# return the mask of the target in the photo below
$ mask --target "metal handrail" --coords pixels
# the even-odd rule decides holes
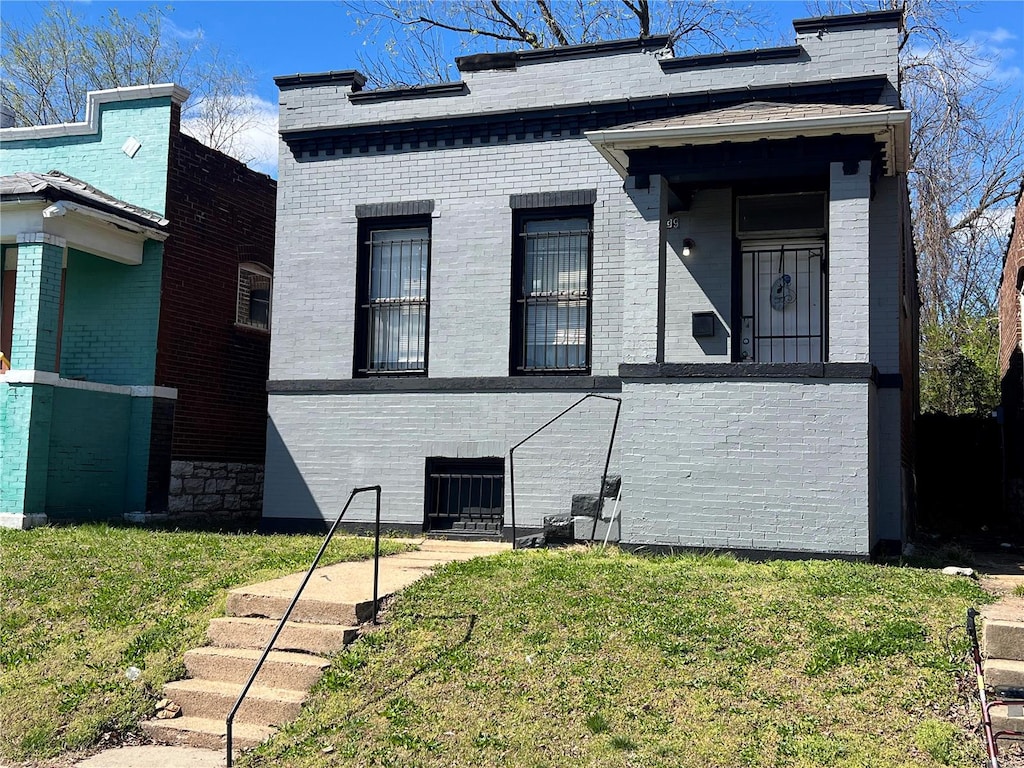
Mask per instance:
[[[596,534],[597,523],[603,508],[604,493],[622,402],[622,398],[593,393],[589,393],[565,409],[529,435],[510,448],[509,453],[512,535],[512,546],[516,548],[517,531],[515,509],[515,484],[514,451],[588,399],[594,398],[612,401],[616,402],[616,410],[609,442],[598,498],[598,507],[591,534],[591,540]]]
[[[371,491],[376,492],[376,504],[374,542],[373,618],[373,623],[377,625],[378,615],[378,581],[379,577],[381,485],[353,488],[342,511],[329,530],[322,545],[268,643],[236,701],[226,718],[226,768],[231,768],[233,764],[232,751],[233,740],[232,729],[234,719],[244,700],[299,599],[301,594],[319,562],[352,501],[358,494]]]

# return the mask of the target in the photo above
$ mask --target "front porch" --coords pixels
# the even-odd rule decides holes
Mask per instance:
[[[626,217],[622,376],[624,401],[623,494],[646,500],[642,516],[622,519],[622,540],[710,548],[804,550],[866,555],[884,542],[904,540],[911,470],[900,450],[909,410],[904,404],[902,348],[910,343],[910,306],[916,299],[903,210],[908,113],[885,105],[753,103],[589,133],[588,138],[623,178],[632,205]]]
[[[74,178],[55,172],[47,174],[16,174],[0,179],[2,266],[0,281],[0,350],[7,361],[0,378],[0,526],[27,528],[54,519],[106,519],[166,506],[175,391],[153,386],[165,220],[158,214],[119,201]]]

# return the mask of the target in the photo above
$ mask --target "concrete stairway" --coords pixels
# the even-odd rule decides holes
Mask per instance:
[[[249,749],[272,735],[276,727],[296,718],[310,690],[330,664],[329,657],[357,638],[360,623],[372,619],[372,560],[328,566],[316,570],[235,719],[232,744],[239,749]],[[207,632],[211,645],[188,651],[183,658],[189,678],[167,684],[162,694],[180,707],[180,718],[146,720],[141,726],[157,742],[222,750],[226,745],[225,719],[305,574],[292,575],[230,591],[227,603],[227,617],[212,620]],[[459,541],[417,540],[418,550],[380,559],[380,598],[387,596],[428,574],[438,564],[506,551],[507,544]]]
[[[1024,598],[1007,598],[982,610],[982,640],[985,681],[991,691],[993,698],[1024,699]],[[990,709],[994,730],[1024,732],[1024,707],[999,705]]]

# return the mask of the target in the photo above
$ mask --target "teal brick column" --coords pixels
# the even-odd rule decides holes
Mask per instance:
[[[52,375],[56,368],[56,358],[62,266],[65,243],[61,238],[40,233],[19,235],[11,365],[14,373],[25,372],[29,378],[0,385],[0,526],[26,528],[46,522],[46,506],[49,457],[50,430],[53,408],[53,386],[36,381],[40,371]]]
[[[39,384],[0,384],[0,527],[26,528],[45,523],[50,433],[53,402],[53,386]]]
[[[61,274],[65,242],[60,238],[40,233],[18,236],[17,273],[11,367],[20,370],[55,371],[61,283]]]

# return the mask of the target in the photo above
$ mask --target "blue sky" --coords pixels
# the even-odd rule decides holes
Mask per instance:
[[[255,96],[260,99],[270,121],[276,111],[277,91],[272,77],[283,74],[357,68],[359,52],[367,45],[346,9],[336,2],[323,2],[268,0],[259,3],[251,0],[189,0],[173,3],[169,16],[177,34],[190,39],[199,37],[236,55],[254,69],[258,81]],[[963,12],[960,23],[951,30],[959,37],[974,39],[1001,77],[1008,79],[1019,90],[1024,90],[1024,0],[982,0]],[[763,4],[776,21],[775,28],[762,30],[763,39],[783,43],[793,40],[791,20],[809,15],[803,0]],[[40,16],[43,4],[35,0],[3,0],[0,12],[6,21],[20,26]],[[154,3],[150,2],[104,2],[94,0],[75,4],[86,16],[96,19],[114,5],[125,15],[132,15]],[[259,138],[270,154],[258,164],[262,170],[273,172],[273,125],[266,124]]]

